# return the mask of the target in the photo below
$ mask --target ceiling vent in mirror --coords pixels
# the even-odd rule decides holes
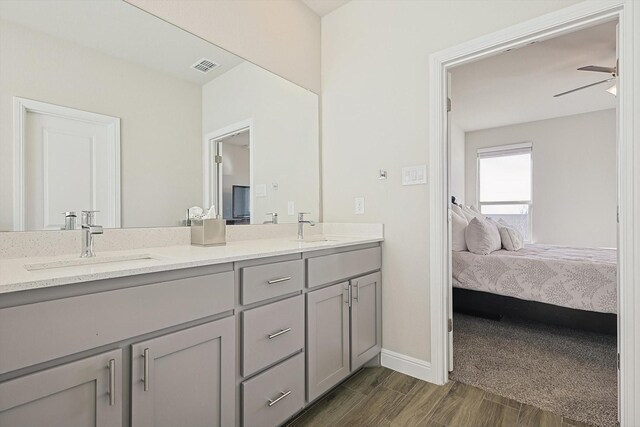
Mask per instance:
[[[207,73],[208,72],[215,68],[219,67],[220,65],[208,59],[204,58],[203,58],[191,66],[191,68],[192,68],[199,71],[203,73]]]

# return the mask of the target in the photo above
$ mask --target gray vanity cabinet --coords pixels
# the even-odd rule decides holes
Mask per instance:
[[[351,370],[357,369],[379,353],[381,349],[381,274],[378,272],[354,279],[350,283],[352,290],[351,319]]]
[[[118,349],[17,378],[0,384],[0,426],[49,427],[115,427],[122,426],[122,351]]]
[[[131,395],[132,403],[132,427],[152,426],[159,427],[165,426],[170,427],[183,425],[204,426],[234,426],[235,409],[234,376],[236,359],[235,354],[235,321],[233,317],[229,317],[132,345]]]
[[[350,371],[349,360],[349,282],[343,282],[307,294],[307,396],[309,403],[313,400],[348,376]]]
[[[307,293],[307,360],[308,366],[307,397],[310,402],[331,388],[377,355],[381,349],[381,274],[376,272]]]

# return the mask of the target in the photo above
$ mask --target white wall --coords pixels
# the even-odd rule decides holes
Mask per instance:
[[[187,207],[202,204],[201,91],[200,87],[135,64],[117,59],[73,43],[46,35],[6,21],[0,21],[0,182],[0,230],[12,229],[12,114],[12,97],[16,96],[121,118],[122,227],[130,227],[178,225]]]
[[[540,243],[592,247],[616,247],[616,207],[617,203],[616,140],[616,113],[614,109],[594,112],[471,132],[466,132],[466,199],[469,204],[477,204],[477,149],[521,142],[531,141],[533,145],[533,201],[532,220],[533,242]]]
[[[212,1],[190,0],[126,0],[126,1],[179,26],[211,42],[302,86],[320,94],[320,18],[299,0],[218,0]]]
[[[452,114],[449,121],[450,130],[450,185],[451,195],[456,197],[456,202],[461,204],[465,203],[465,177],[466,173],[465,166],[465,156],[466,152],[465,141],[465,133],[456,123]]]
[[[430,335],[428,261],[428,186],[401,187],[400,171],[402,166],[427,162],[428,138],[428,58],[431,53],[569,5],[577,1],[462,1],[360,0],[351,2],[324,17],[322,21],[322,107],[323,221],[382,222],[386,225],[383,249],[383,345],[386,349],[424,360],[430,360]],[[366,214],[354,215],[354,198],[358,196],[366,196]],[[377,172],[381,167],[389,170],[389,180],[377,180]]]
[[[320,213],[319,194],[319,147],[318,96],[253,64],[244,62],[203,87],[203,134],[210,133],[249,119],[253,120],[252,139],[253,144],[252,151],[253,185],[267,185],[267,197],[254,197],[253,213],[256,224],[271,219],[265,215],[269,212],[278,212],[280,222],[296,222],[296,215],[287,215],[287,201],[294,201],[296,212],[311,212],[310,218],[317,221]],[[272,183],[278,183],[278,190],[272,189]]]

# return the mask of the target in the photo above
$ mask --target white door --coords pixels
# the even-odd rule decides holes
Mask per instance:
[[[27,111],[24,120],[24,226],[25,230],[43,230],[60,229],[64,224],[64,211],[98,210],[95,223],[106,227],[119,227],[119,221],[114,214],[115,205],[114,170],[112,150],[110,125],[103,123],[88,122],[67,117],[31,111]]]
[[[452,105],[451,100],[451,74],[447,72],[447,97],[448,101],[447,110],[447,162],[448,167],[447,174],[447,188],[448,186],[447,197],[448,239],[448,251],[447,256],[448,260],[447,309],[448,317],[447,315],[448,322],[447,326],[448,334],[448,338],[447,342],[448,348],[448,358],[447,363],[449,372],[453,371],[454,367],[453,352],[453,321],[452,268],[452,254],[451,250],[452,244],[452,212],[450,207],[451,199],[451,116],[450,118]]]
[[[620,195],[619,185],[620,177],[620,158],[618,145],[620,136],[619,132],[620,124],[620,116],[619,118],[620,105],[619,98],[616,94],[616,147],[617,153],[616,157],[617,163],[616,167],[617,187],[618,196],[616,200],[617,205],[616,208],[617,215],[616,232],[616,247],[620,249],[620,232],[619,217]],[[618,395],[618,425],[620,425],[622,400],[620,360],[622,338],[621,333],[621,316],[617,315],[617,360],[618,366],[617,373]],[[616,272],[617,282],[618,312],[619,314],[621,289],[620,282],[620,251],[618,249],[616,262],[617,270]],[[619,62],[619,25],[616,25],[616,72],[618,72]],[[616,85],[619,89],[619,83],[616,79]]]

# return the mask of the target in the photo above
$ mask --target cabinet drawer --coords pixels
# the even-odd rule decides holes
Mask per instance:
[[[310,288],[320,285],[339,281],[369,272],[377,270],[381,268],[381,247],[373,247],[375,248],[364,249],[307,259],[307,286]]]
[[[0,373],[7,372],[158,330],[231,310],[234,306],[234,271],[194,277],[55,300],[8,308],[0,310]],[[24,331],[28,331],[29,339],[24,339]]]
[[[300,295],[282,301],[246,311],[242,313],[243,324],[242,328],[243,332],[242,373],[245,377],[287,356],[304,347],[304,297]]]
[[[243,407],[243,425],[247,427],[259,426],[263,427],[278,426],[301,409],[304,404],[304,357],[302,352],[252,379],[242,383]]]
[[[304,278],[304,265],[302,260],[296,260],[249,267],[245,267],[241,269],[241,303],[245,305],[294,292],[302,289]]]

